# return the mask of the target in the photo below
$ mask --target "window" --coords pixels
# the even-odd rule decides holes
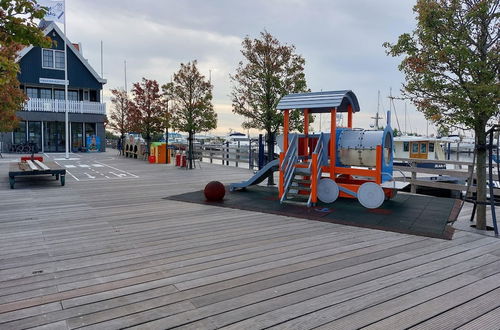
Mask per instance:
[[[56,89],[58,90],[54,90],[54,99],[63,100],[65,100],[65,97],[64,90],[60,90]],[[68,100],[73,101],[78,101],[78,91],[74,91],[70,90],[69,92],[68,90]]]
[[[65,60],[64,51],[48,49],[42,49],[42,67],[44,68],[55,69],[61,69],[63,70],[65,66]]]
[[[66,99],[65,98],[64,90],[54,90],[54,99],[62,100]]]
[[[79,101],[78,95],[78,91],[68,91],[68,99],[74,101]]]
[[[13,143],[16,144],[21,144],[26,142],[26,122],[24,121],[20,121],[19,123],[19,127],[14,130],[13,135]]]
[[[42,67],[45,68],[53,68],[54,65],[53,60],[53,51],[51,50],[43,49],[42,52]]]
[[[36,150],[40,151],[41,149],[41,141],[42,143],[41,134],[41,122],[37,121],[33,122],[32,121],[28,122],[28,141],[35,144],[37,149]]]
[[[430,152],[434,152],[434,143],[429,143],[429,149],[428,147],[429,151]]]
[[[418,142],[416,143],[412,143],[412,153],[418,153],[419,149],[419,146]]]
[[[50,89],[40,89],[40,98],[45,99],[52,99],[52,90]]]
[[[420,146],[420,153],[427,153],[427,143],[421,143]]]
[[[64,52],[60,51],[54,51],[55,59],[55,68],[58,69],[63,69],[64,71],[65,65],[65,59]]]
[[[403,142],[403,150],[404,152],[408,152],[409,150],[409,142]]]
[[[26,91],[27,96],[30,98],[38,98],[38,89],[36,88],[27,88]]]

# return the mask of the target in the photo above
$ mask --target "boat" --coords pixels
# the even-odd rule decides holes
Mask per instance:
[[[250,144],[250,140],[248,136],[246,134],[238,132],[232,132],[225,138],[224,143],[225,145],[229,144],[229,146],[238,147],[249,146]]]
[[[430,160],[427,162],[420,162],[416,163],[417,167],[425,168],[446,169],[446,164],[439,162],[435,162],[435,160],[442,161],[447,160],[442,146],[443,140],[438,138],[422,136],[399,136],[394,138],[394,158],[403,158],[423,160]],[[406,161],[395,161],[393,165],[402,166],[410,166]]]

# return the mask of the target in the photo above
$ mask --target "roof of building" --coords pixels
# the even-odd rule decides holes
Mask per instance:
[[[41,25],[44,29],[43,31],[44,35],[48,35],[53,29],[59,34],[62,39],[66,41],[67,46],[85,66],[95,78],[100,83],[104,84],[108,81],[102,78],[92,67],[88,62],[83,56],[81,52],[75,46],[66,36],[54,22],[45,22],[45,24]],[[17,59],[17,63],[35,46],[31,45],[22,49],[19,53]]]
[[[352,111],[356,112],[360,111],[359,103],[355,94],[350,90],[341,90],[339,91],[331,91],[306,93],[290,94],[283,97],[279,102],[277,106],[277,110],[297,109],[301,110],[308,109],[310,113],[315,113],[330,112],[333,108],[337,109],[337,112],[348,112],[348,105],[352,105]]]

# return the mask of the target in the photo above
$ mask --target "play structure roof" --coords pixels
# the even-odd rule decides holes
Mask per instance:
[[[336,108],[338,112],[347,112],[349,103],[352,107],[352,111],[356,112],[360,111],[358,100],[354,93],[350,90],[343,90],[339,91],[331,91],[306,93],[290,94],[283,97],[279,102],[277,106],[277,110],[296,109],[303,110],[308,108],[310,113],[315,113],[330,112],[332,108]]]

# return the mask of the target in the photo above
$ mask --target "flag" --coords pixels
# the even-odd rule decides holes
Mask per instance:
[[[42,6],[47,8],[47,12],[45,15],[44,19],[48,21],[52,21],[57,22],[64,23],[65,19],[65,4],[64,0],[37,0],[38,5]]]

